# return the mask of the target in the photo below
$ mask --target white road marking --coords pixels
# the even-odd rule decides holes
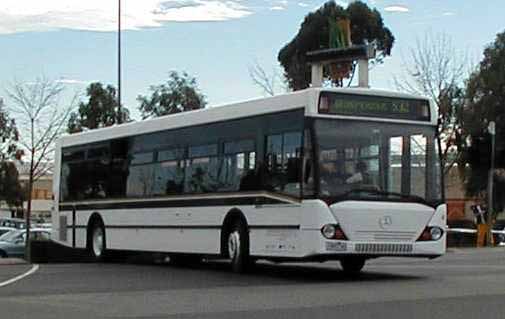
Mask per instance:
[[[9,285],[22,279],[29,276],[34,273],[39,269],[39,265],[37,264],[35,264],[30,270],[23,274],[15,277],[6,281],[0,283],[0,287],[3,287]]]

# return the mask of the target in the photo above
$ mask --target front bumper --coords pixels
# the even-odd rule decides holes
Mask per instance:
[[[363,256],[369,258],[388,256],[397,257],[420,257],[433,258],[445,254],[446,250],[446,234],[443,235],[442,238],[436,241],[397,242],[366,242],[342,240],[328,240],[321,236],[320,232],[307,232],[305,237],[312,237],[312,240],[304,241],[307,242],[317,243],[315,247],[305,247],[305,257],[324,256],[328,259],[338,259],[344,256]]]

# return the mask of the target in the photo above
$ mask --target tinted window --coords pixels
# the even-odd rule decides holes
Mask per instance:
[[[109,180],[108,195],[114,198],[120,198],[126,196],[126,187],[128,175],[128,157],[129,139],[121,139],[119,140],[113,140],[111,143],[111,160]]]
[[[287,191],[296,175],[298,165],[296,160],[300,155],[300,133],[288,132],[300,132],[303,127],[303,110],[293,111],[196,126],[113,140],[106,143],[95,144],[69,148],[62,151],[61,178],[60,192],[62,200],[85,200],[90,199],[161,196],[175,194],[257,190],[264,189],[263,177],[268,176],[269,180],[282,177],[275,186],[275,190]],[[265,136],[271,136],[270,157],[266,156]],[[270,161],[270,173],[265,175],[268,157]],[[274,190],[271,182],[268,189]]]
[[[153,152],[146,152],[144,153],[136,153],[131,155],[131,165],[135,165],[149,163],[153,162],[154,155]]]
[[[298,196],[300,192],[301,153],[301,146],[302,134],[299,132],[289,132],[287,133],[267,136],[266,141],[266,161],[267,165],[266,169],[265,184],[267,190],[279,191]]]
[[[158,162],[155,167],[155,177],[154,194],[157,195],[182,194],[184,191],[184,181],[185,161],[183,160],[184,150],[182,149],[174,149],[170,150],[158,151]]]
[[[224,156],[221,163],[220,178],[220,190],[225,191],[254,190],[258,184],[257,179],[260,177],[256,175],[255,164],[256,154],[254,148],[254,140],[243,140],[241,141],[229,142],[224,144]]]
[[[192,159],[187,160],[185,192],[190,193],[204,193],[217,191],[219,188],[219,182],[218,178],[219,174],[219,159],[217,156],[217,145],[206,145],[204,146],[193,147],[189,148],[189,155]]]
[[[87,155],[87,159],[95,159],[108,158],[109,154],[109,150],[108,146],[100,146],[96,147],[88,149]]]
[[[60,197],[63,200],[81,200],[105,198],[108,197],[109,179],[111,173],[110,169],[111,159],[109,145],[94,145],[87,148],[82,148],[76,152],[63,150],[63,162],[61,166],[61,174]],[[81,154],[87,154],[85,158]]]
[[[184,149],[180,148],[177,149],[163,150],[158,151],[158,161],[162,162],[163,161],[179,160],[184,158]]]
[[[129,174],[127,182],[127,190],[126,192],[128,197],[148,197],[152,195],[154,191],[154,164],[148,164],[146,165],[140,165],[130,166],[129,170]]]
[[[216,156],[217,154],[218,149],[217,144],[211,144],[213,145],[208,145],[194,146],[189,148],[188,154],[189,158],[195,158],[209,156]]]
[[[306,129],[304,138],[303,159],[303,191],[304,195],[308,196],[315,195],[314,167],[315,169],[313,154],[312,137],[309,129]]]
[[[83,150],[70,150],[66,151],[63,151],[63,161],[77,161],[84,160],[85,156],[85,151]]]

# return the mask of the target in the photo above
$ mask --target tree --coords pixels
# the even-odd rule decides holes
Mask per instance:
[[[254,85],[261,89],[262,93],[268,96],[274,96],[278,92],[279,88],[284,91],[288,91],[287,82],[285,78],[279,73],[277,68],[273,68],[272,72],[270,74],[266,72],[264,68],[255,60],[254,64],[249,67],[249,74],[252,81]]]
[[[26,198],[25,193],[19,181],[19,174],[16,166],[13,161],[5,161],[0,163],[0,202],[4,201],[12,211],[14,209],[18,210],[22,209],[22,204],[24,199]]]
[[[175,71],[171,71],[167,83],[150,87],[151,95],[150,97],[139,95],[137,99],[140,104],[139,108],[143,119],[151,117],[156,117],[176,113],[204,108],[207,103],[204,96],[199,91],[195,78],[191,77],[185,72],[181,75]]]
[[[43,77],[39,77],[34,82],[26,83],[15,81],[7,91],[9,97],[12,102],[10,109],[11,113],[15,115],[19,128],[24,134],[20,136],[19,143],[22,148],[26,150],[30,165],[28,179],[26,220],[27,228],[27,242],[29,242],[30,231],[29,233],[33,184],[42,176],[49,173],[52,167],[55,140],[65,131],[65,125],[67,122],[76,98],[75,96],[70,104],[63,106],[60,105],[60,101],[64,88],[61,84]],[[26,245],[26,258],[30,260],[30,245]]]
[[[423,39],[417,38],[415,46],[409,49],[408,61],[404,62],[407,76],[395,77],[394,81],[399,90],[431,98],[439,111],[438,118],[439,123],[438,132],[441,139],[441,163],[445,177],[460,158],[463,140],[461,135],[462,123],[462,115],[465,98],[464,81],[468,67],[467,58],[463,55],[458,53],[453,44],[451,38],[444,34],[435,35],[428,32]]]
[[[466,86],[466,103],[462,123],[462,139],[469,142],[464,145],[460,166],[467,168],[468,172],[465,177],[465,182],[467,193],[474,196],[483,196],[486,192],[488,174],[490,167],[490,135],[487,130],[488,125],[490,121],[496,121],[496,149],[495,164],[497,169],[493,174],[495,185],[494,204],[495,210],[493,214],[503,210],[505,206],[505,180],[503,172],[505,164],[505,32],[497,35],[495,42],[487,47],[484,52],[484,57],[477,69],[470,77]]]
[[[118,106],[117,93],[115,88],[111,85],[104,86],[101,82],[90,83],[86,90],[86,94],[88,98],[88,102],[80,102],[77,112],[71,112],[67,126],[67,131],[71,133],[111,126],[118,123],[118,119],[121,119],[120,123],[124,123],[130,121],[129,112],[124,106],[120,108]]]
[[[17,143],[19,139],[19,134],[16,125],[15,120],[10,118],[8,113],[5,107],[3,99],[0,98],[0,163],[9,160],[13,160],[17,158],[20,154],[17,147]]]
[[[19,182],[17,169],[14,162],[20,159],[23,153],[18,149],[17,144],[19,140],[19,134],[14,120],[10,118],[5,107],[2,99],[0,99],[0,202],[4,201],[11,208],[20,206],[19,203],[22,193],[21,186]]]
[[[394,37],[389,29],[385,27],[380,13],[375,9],[370,9],[365,3],[358,1],[350,3],[346,9],[338,5],[333,1],[329,1],[316,11],[308,14],[305,18],[298,33],[293,40],[287,44],[279,51],[278,59],[284,70],[285,77],[287,78],[290,88],[294,90],[299,90],[309,87],[310,83],[310,69],[306,61],[306,53],[310,51],[329,48],[330,28],[330,21],[334,21],[340,18],[348,18],[351,23],[351,37],[352,43],[356,45],[367,44],[373,44],[377,50],[378,54],[376,59],[372,60],[372,64],[381,63],[385,56],[390,56],[394,41]],[[329,72],[325,71],[326,79]],[[334,82],[333,85],[339,84]]]

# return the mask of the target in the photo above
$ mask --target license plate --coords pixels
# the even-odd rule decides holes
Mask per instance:
[[[347,244],[343,242],[326,242],[326,250],[329,251],[346,251],[347,249]]]

